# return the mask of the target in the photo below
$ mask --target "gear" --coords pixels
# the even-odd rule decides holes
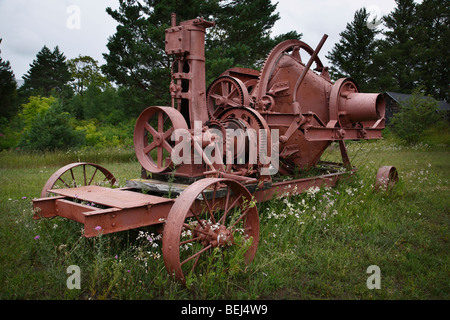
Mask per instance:
[[[216,119],[218,115],[227,109],[233,107],[248,107],[250,102],[248,91],[244,83],[240,80],[236,78],[228,76],[221,76],[214,81],[209,87],[207,91],[207,107],[208,113],[211,119]]]
[[[278,44],[269,54],[264,63],[259,76],[258,82],[252,93],[251,99],[256,103],[256,107],[262,109],[268,104],[262,100],[265,100],[269,90],[268,85],[281,58],[291,52],[290,57],[301,63],[302,63],[299,51],[302,49],[310,55],[312,55],[314,51],[310,46],[303,42],[298,40],[287,40]],[[316,71],[322,71],[323,65],[319,58],[317,57],[314,62],[316,62]]]
[[[234,158],[232,168],[236,171],[243,170],[249,172],[256,169],[259,173],[262,168],[270,167],[270,162],[262,161],[260,152],[264,150],[267,157],[271,157],[272,147],[270,129],[267,123],[261,115],[256,111],[250,108],[240,107],[227,109],[217,117],[224,123],[227,129],[234,129],[235,139],[232,140],[242,141],[233,146],[234,148],[233,154]],[[245,138],[245,144],[240,138]],[[242,131],[243,137],[238,136]],[[226,141],[231,141],[229,136]],[[252,133],[256,137],[251,137]],[[253,146],[257,149],[251,147],[252,142]]]

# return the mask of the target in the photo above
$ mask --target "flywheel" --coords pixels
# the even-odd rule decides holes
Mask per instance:
[[[216,119],[219,114],[229,108],[236,107],[248,107],[250,102],[248,90],[243,82],[236,78],[228,76],[221,76],[214,81],[209,87],[207,91],[207,107],[209,115],[211,119]]]

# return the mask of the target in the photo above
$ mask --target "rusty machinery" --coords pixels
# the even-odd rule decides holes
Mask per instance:
[[[233,68],[224,72],[207,88],[205,82],[205,31],[215,23],[199,18],[176,24],[176,16],[172,14],[172,26],[166,30],[165,39],[166,54],[173,56],[170,90],[172,106],[155,106],[145,109],[136,121],[134,136],[135,153],[142,168],[142,179],[128,179],[126,188],[109,188],[103,184],[114,184],[115,178],[107,169],[92,163],[77,163],[61,168],[48,181],[44,187],[40,199],[34,199],[35,218],[61,216],[83,223],[86,237],[96,236],[100,230],[104,234],[153,225],[163,225],[162,252],[167,271],[183,282],[186,274],[194,270],[213,248],[232,246],[243,241],[251,241],[245,258],[250,262],[256,254],[259,238],[259,220],[255,201],[266,201],[283,192],[302,192],[313,186],[333,186],[344,174],[340,168],[351,168],[344,140],[380,139],[385,123],[385,103],[381,94],[359,92],[358,85],[350,78],[343,78],[333,83],[318,54],[327,37],[322,38],[315,50],[300,40],[288,40],[280,43],[270,52],[261,70]],[[399,178],[394,167],[381,167],[377,177],[377,187],[387,188]],[[320,163],[320,157],[333,141],[338,141],[343,163]],[[318,176],[284,181],[276,178],[312,169],[319,164],[328,166],[327,171]],[[174,154],[184,161],[174,161]],[[213,152],[204,152],[213,145]]]

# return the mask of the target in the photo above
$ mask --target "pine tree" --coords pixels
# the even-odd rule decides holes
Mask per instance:
[[[418,82],[425,87],[425,93],[431,95],[437,99],[442,100],[450,101],[449,90],[450,77],[449,73],[450,57],[448,53],[450,45],[450,2],[438,0],[424,0],[417,8],[417,12],[418,22],[416,28],[416,40],[415,47],[417,48],[416,73],[419,79]]]
[[[412,0],[396,0],[397,7],[388,15],[384,17],[385,26],[389,29],[384,32],[385,38],[381,47],[384,61],[387,65],[384,76],[391,79],[388,90],[404,93],[411,93],[414,88],[418,86],[418,76],[417,71],[418,61],[418,53],[423,49],[417,46],[417,27],[418,23],[417,12],[417,4]]]
[[[140,105],[167,105],[170,101],[169,91],[171,58],[166,55],[164,51],[165,29],[170,28],[170,17],[172,12],[177,13],[177,22],[193,19],[200,16],[208,20],[216,20],[216,26],[207,30],[206,41],[206,78],[210,81],[227,69],[234,66],[242,66],[251,67],[259,65],[270,50],[283,36],[274,39],[270,39],[270,30],[278,19],[279,15],[273,13],[276,8],[269,0],[258,0],[254,1],[244,0],[186,0],[147,0],[143,1],[131,0],[119,0],[120,6],[118,10],[107,9],[108,14],[112,16],[119,24],[115,33],[109,40],[108,45],[109,53],[103,55],[107,63],[102,67],[102,71],[113,81],[132,90],[134,94],[139,96]],[[290,36],[296,38],[301,37],[295,31],[283,37]]]
[[[277,5],[267,0],[233,0],[231,1],[221,1],[219,10],[216,19],[216,26],[211,32],[207,46],[207,50],[211,59],[223,58],[227,58],[231,60],[229,67],[238,66],[253,68],[260,68],[269,52],[276,44],[285,39],[300,39],[301,35],[294,31],[274,38],[271,37],[271,30],[276,22],[280,19],[279,13],[275,13]]]
[[[110,37],[107,46],[110,52],[103,55],[107,64],[102,66],[102,71],[107,75],[109,79],[124,87],[129,88],[138,99],[136,108],[140,109],[144,106],[153,105],[167,105],[170,100],[169,88],[170,80],[170,70],[171,60],[165,53],[165,30],[170,27],[171,13],[175,12],[179,21],[191,19],[201,16],[209,17],[210,13],[210,7],[214,7],[215,1],[187,0],[183,1],[169,0],[147,0],[143,1],[131,0],[119,0],[120,7],[117,11],[107,7],[107,13],[119,23],[115,34]]]
[[[16,113],[15,100],[17,93],[17,86],[14,74],[11,68],[9,61],[4,61],[0,56],[0,118],[9,118]],[[0,39],[1,44],[2,39]]]
[[[353,22],[347,24],[346,29],[340,33],[340,41],[336,43],[326,57],[331,61],[330,73],[334,79],[345,77],[351,77],[357,82],[360,87],[361,91],[372,91],[374,84],[377,66],[374,63],[375,54],[377,50],[377,42],[375,38],[379,31],[373,27],[368,28],[369,15],[365,8],[355,11]]]
[[[66,61],[66,57],[59,49],[57,45],[52,52],[46,45],[37,54],[36,58],[30,65],[30,69],[23,77],[24,83],[20,90],[27,96],[36,95],[46,96],[47,97],[51,95],[53,90],[57,93],[61,93],[65,90],[67,90],[67,84],[71,77]]]

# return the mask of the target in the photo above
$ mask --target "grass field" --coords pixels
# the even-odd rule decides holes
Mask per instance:
[[[32,221],[31,199],[37,197],[49,176],[61,166],[75,161],[90,161],[106,166],[117,178],[122,187],[127,179],[140,177],[140,168],[132,149],[56,153],[44,155],[4,152],[0,156],[0,299],[314,299],[450,299],[449,195],[450,151],[447,145],[404,147],[390,140],[366,142],[353,142],[348,144],[352,164],[359,168],[352,180],[342,182],[334,189],[311,190],[301,195],[277,199],[258,205],[260,220],[260,242],[255,260],[248,266],[241,264],[239,255],[218,263],[204,274],[189,277],[187,289],[181,286],[167,275],[161,255],[161,240],[154,229],[135,230],[88,239],[81,236],[81,224],[57,217],[51,220]],[[393,190],[386,192],[375,192],[373,186],[377,169],[383,165],[395,165],[399,172],[400,180]],[[68,290],[67,285],[67,268],[71,265],[78,265],[81,271],[81,289]],[[372,274],[367,272],[368,266],[379,266],[381,289],[369,289],[367,283]],[[326,159],[335,159],[338,150],[335,146],[327,152]]]

